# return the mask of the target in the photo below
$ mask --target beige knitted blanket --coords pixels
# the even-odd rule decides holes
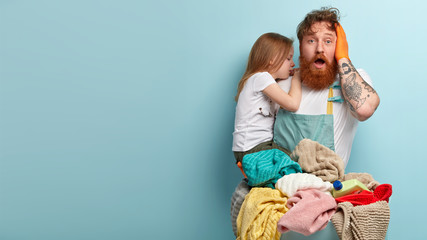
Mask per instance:
[[[295,148],[291,155],[291,157],[294,161],[298,162],[301,168],[304,172],[313,174],[325,181],[333,182],[334,181],[343,178],[344,174],[344,164],[342,160],[336,153],[325,146],[315,141],[308,139],[302,139]]]
[[[347,202],[339,203],[338,206],[337,211],[332,217],[332,222],[340,239],[343,240],[378,240],[385,239],[390,217],[390,211],[388,203],[385,201],[380,201],[367,205],[362,205],[354,207],[351,203]]]

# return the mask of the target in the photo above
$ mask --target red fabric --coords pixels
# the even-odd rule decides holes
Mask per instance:
[[[374,197],[379,200],[377,201],[384,200],[388,202],[389,202],[389,198],[392,194],[392,185],[388,184],[381,184],[383,185],[379,185],[374,191]]]
[[[365,190],[361,192],[356,194],[352,194],[340,197],[335,199],[336,203],[345,202],[349,202],[353,204],[353,206],[362,205],[366,205],[379,201],[389,201],[389,198],[392,194],[392,186],[389,184],[381,184],[372,192]]]

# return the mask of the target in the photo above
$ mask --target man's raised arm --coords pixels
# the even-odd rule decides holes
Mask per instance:
[[[335,57],[337,61],[343,96],[349,107],[353,116],[360,121],[364,121],[371,117],[377,108],[380,102],[377,92],[366,82],[363,79],[352,64],[348,56],[348,45],[345,33],[341,25],[336,24],[337,39],[335,53]]]

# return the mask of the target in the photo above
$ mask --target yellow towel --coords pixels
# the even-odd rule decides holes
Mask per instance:
[[[287,197],[278,190],[269,188],[252,188],[250,192],[246,196],[237,218],[237,240],[271,240],[269,239],[279,240],[281,235],[277,230],[277,224],[279,219],[289,210],[286,206],[287,201]]]

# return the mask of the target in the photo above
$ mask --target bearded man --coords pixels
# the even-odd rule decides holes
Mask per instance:
[[[339,22],[339,11],[335,8],[323,8],[308,13],[302,22],[298,25],[297,34],[300,45],[300,75],[302,83],[302,97],[299,109],[294,113],[281,109],[277,112],[274,130],[274,142],[292,152],[297,144],[304,138],[312,139],[333,150],[342,158],[345,167],[349,159],[353,141],[359,121],[364,121],[371,117],[379,105],[379,98],[375,90],[371,87],[372,82],[368,74],[363,70],[354,68],[348,56],[348,45],[344,31]],[[240,226],[241,222],[235,220],[242,211],[241,207],[246,197],[252,189],[244,178],[237,187],[232,197],[231,212],[231,217],[234,234],[240,239],[241,234],[247,234],[247,232],[241,232]],[[306,239],[338,239],[333,227],[328,227],[324,230]],[[267,231],[275,228],[275,223],[264,230],[259,226],[251,225],[251,234],[258,234],[265,235],[271,232]],[[290,88],[291,81],[279,81],[279,85],[287,92]],[[291,231],[287,233],[284,239],[301,239]],[[254,209],[243,209],[245,213]],[[243,221],[249,221],[242,216]]]
[[[280,146],[292,151],[302,139],[307,138],[318,142],[335,151],[343,160],[345,167],[349,159],[353,141],[359,121],[364,121],[371,117],[379,105],[380,100],[375,90],[371,87],[372,83],[368,74],[363,70],[354,68],[348,56],[348,46],[344,30],[339,22],[339,11],[335,8],[324,8],[310,12],[298,26],[297,33],[300,45],[300,70],[302,85],[302,98],[299,110],[293,113],[280,109],[277,115],[274,130],[274,141]],[[285,91],[289,91],[290,81],[282,81],[278,83]]]

